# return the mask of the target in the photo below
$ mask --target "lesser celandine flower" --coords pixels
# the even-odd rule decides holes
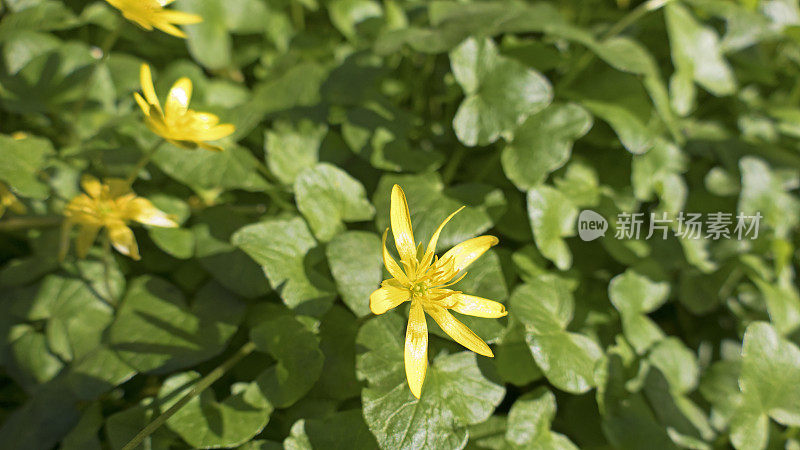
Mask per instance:
[[[80,183],[85,193],[75,196],[65,208],[65,237],[73,226],[79,226],[79,232],[76,242],[76,249],[79,257],[84,257],[92,246],[100,230],[106,228],[111,244],[117,251],[134,259],[139,259],[138,247],[132,230],[128,227],[128,223],[133,221],[143,224],[160,227],[175,227],[179,226],[169,216],[155,207],[149,200],[137,196],[132,192],[128,183],[120,179],[109,179],[102,183],[92,176],[84,175]],[[67,244],[65,240],[62,244],[62,258],[66,250]]]
[[[0,182],[0,216],[1,218],[7,209],[19,214],[26,212],[26,208],[6,185]]]
[[[175,0],[105,0],[110,4],[122,12],[123,16],[127,19],[132,21],[148,31],[156,28],[176,37],[185,38],[185,34],[178,28],[174,25],[195,24],[203,21],[199,15],[184,12],[165,9],[165,7]]]
[[[391,197],[390,224],[400,258],[400,265],[393,259],[386,247],[387,230],[383,236],[383,261],[392,278],[382,282],[381,287],[370,294],[370,309],[375,314],[382,314],[406,301],[411,302],[405,342],[404,360],[408,384],[414,396],[419,399],[427,368],[427,351],[428,337],[425,313],[429,314],[450,337],[467,348],[481,355],[493,357],[492,351],[484,341],[453,316],[448,310],[477,317],[498,318],[507,314],[504,306],[498,302],[466,294],[447,288],[459,281],[465,274],[464,269],[491,247],[498,243],[498,238],[491,236],[482,236],[470,239],[455,246],[439,258],[434,255],[440,233],[445,225],[461,208],[446,218],[434,233],[424,252],[422,246],[417,247],[413,236],[409,210],[404,192],[397,184],[393,186]]]
[[[140,80],[144,97],[135,92],[135,99],[146,116],[146,122],[149,128],[156,134],[175,145],[189,149],[200,147],[208,150],[221,151],[220,147],[208,144],[207,141],[216,141],[232,134],[236,130],[233,124],[219,124],[219,118],[214,114],[194,111],[188,108],[193,88],[191,80],[185,77],[178,80],[170,90],[163,109],[156,95],[154,87],[150,68],[147,64],[143,64],[140,69]]]

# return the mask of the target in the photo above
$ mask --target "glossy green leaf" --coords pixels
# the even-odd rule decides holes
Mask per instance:
[[[362,184],[344,171],[332,165],[321,163],[300,173],[295,181],[294,188],[296,196],[298,209],[303,215],[317,238],[323,242],[327,242],[344,229],[344,222],[356,222],[369,220],[374,216],[375,210],[366,197],[366,192]]]
[[[124,361],[139,371],[163,373],[195,365],[220,353],[236,330],[242,317],[244,306],[241,301],[217,285],[209,284],[199,292],[190,307],[178,288],[163,280],[152,277],[141,277],[132,283],[109,330],[109,343]]]
[[[538,73],[512,60],[499,55],[495,46],[491,40],[487,39],[482,40],[470,38],[453,51],[450,56],[453,74],[465,93],[466,97],[461,104],[453,120],[453,127],[460,142],[468,146],[485,145],[493,142],[502,136],[508,136],[527,117],[546,107],[552,99],[552,90],[549,81]]]
[[[333,297],[334,288],[332,282],[316,266],[324,257],[313,250],[317,248],[317,243],[312,236],[305,222],[300,218],[293,219],[273,220],[246,226],[235,233],[231,239],[232,243],[243,250],[258,263],[262,266],[271,286],[278,292],[286,305],[301,312],[320,312],[326,309]]]

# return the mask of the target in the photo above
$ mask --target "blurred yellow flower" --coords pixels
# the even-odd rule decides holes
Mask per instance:
[[[24,204],[20,202],[18,198],[14,194],[4,183],[0,183],[0,217],[2,217],[7,209],[19,214],[25,213],[27,209]]]
[[[467,315],[489,318],[498,318],[507,315],[505,307],[499,302],[465,294],[447,288],[461,280],[467,273],[463,270],[490,248],[498,243],[498,238],[491,236],[482,236],[470,239],[455,246],[439,258],[434,255],[439,236],[443,228],[463,207],[453,213],[443,221],[433,235],[420,259],[422,248],[415,245],[409,211],[404,192],[398,185],[394,185],[391,196],[390,222],[402,268],[391,256],[386,247],[387,230],[383,235],[383,262],[392,278],[382,282],[381,287],[370,294],[370,309],[375,314],[382,314],[406,301],[411,301],[405,344],[404,360],[408,384],[414,396],[419,399],[427,368],[427,351],[428,337],[425,313],[429,314],[450,337],[467,348],[481,355],[493,357],[492,351],[484,341],[451,314],[448,309]]]
[[[185,34],[178,28],[174,25],[193,24],[202,22],[202,18],[198,15],[185,12],[163,9],[175,0],[105,0],[111,5],[121,11],[125,18],[136,23],[148,31],[156,28],[176,37],[185,38]]]
[[[140,80],[144,97],[135,92],[135,99],[145,114],[148,127],[156,134],[177,146],[190,149],[200,147],[208,150],[221,151],[220,147],[208,144],[207,141],[215,141],[232,134],[236,130],[233,124],[219,124],[219,118],[214,114],[203,112],[197,112],[188,108],[193,88],[191,80],[185,77],[180,79],[174,84],[169,93],[163,110],[155,93],[150,67],[144,63],[140,69]]]
[[[137,196],[132,192],[128,183],[120,179],[108,179],[103,183],[91,176],[83,175],[81,185],[85,193],[77,195],[67,205],[64,213],[66,217],[65,230],[61,256],[64,257],[68,246],[67,236],[73,226],[79,225],[79,232],[76,242],[77,255],[82,258],[87,254],[101,229],[106,228],[111,243],[116,250],[136,260],[140,258],[133,231],[126,225],[131,221],[158,227],[177,227],[178,225],[165,213],[156,208],[149,200]]]

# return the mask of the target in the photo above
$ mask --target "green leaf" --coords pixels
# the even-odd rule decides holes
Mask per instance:
[[[139,431],[152,421],[158,413],[157,408],[153,406],[153,398],[143,400],[140,404],[112,414],[106,418],[105,432],[112,449],[119,450],[137,435]],[[153,450],[167,450],[176,440],[175,435],[166,427],[161,427],[143,440],[143,446]]]
[[[177,147],[170,144],[162,144],[154,155],[153,159],[160,169],[176,180],[190,187],[201,195],[207,191],[216,192],[222,190],[241,189],[251,191],[261,191],[268,187],[267,183],[257,172],[258,161],[247,149],[234,145],[224,145],[225,150],[221,152],[208,151],[201,149],[189,150]]]
[[[694,81],[713,94],[719,96],[731,94],[736,88],[736,82],[730,67],[723,57],[717,34],[711,27],[701,25],[685,7],[679,3],[670,3],[664,7],[668,34],[670,39],[672,59],[678,71],[693,74]]]
[[[166,422],[167,426],[191,446],[197,448],[233,447],[244,443],[260,432],[267,423],[273,408],[263,394],[255,381],[250,383],[236,383],[230,387],[231,395],[221,401],[217,401],[213,390],[207,388],[183,406]],[[184,396],[201,377],[199,373],[191,371],[171,376],[164,381],[158,393],[158,397],[162,411],[166,411]]]
[[[544,275],[528,280],[514,291],[509,301],[515,319],[523,323],[529,331],[539,334],[546,334],[565,330],[574,315],[574,300],[568,284],[562,279],[552,275]]]
[[[292,426],[291,434],[284,442],[284,448],[288,450],[302,450],[320,448],[335,450],[345,450],[354,448],[367,450],[378,448],[374,438],[365,424],[360,410],[346,410],[324,418],[300,420]]]
[[[360,394],[361,384],[356,378],[356,374],[354,370],[356,358],[356,338],[359,323],[355,316],[344,308],[336,305],[321,319],[319,332],[320,340],[320,348],[324,355],[324,362],[320,378],[309,395],[335,399],[350,399],[356,397]]]
[[[528,191],[527,198],[527,208],[535,242],[540,252],[560,269],[565,271],[572,266],[572,253],[563,238],[575,235],[575,225],[579,211],[566,196],[559,191],[548,186],[539,186]]]
[[[0,152],[3,156],[3,163],[0,167],[0,180],[6,183],[21,196],[42,199],[46,198],[49,194],[49,190],[46,184],[39,177],[40,172],[44,169],[48,157],[54,153],[52,145],[48,140],[37,137],[28,137],[21,139],[16,139],[6,136],[0,135]]]
[[[344,302],[357,316],[362,317],[370,314],[369,301],[369,296],[379,285],[382,280],[383,270],[381,243],[380,239],[376,234],[362,231],[347,231],[334,237],[326,248],[326,255],[338,290]]]
[[[564,391],[574,393],[581,393],[586,392],[595,386],[594,373],[596,365],[603,355],[603,351],[595,341],[581,334],[563,331],[549,334],[528,334],[526,339],[536,362],[550,383]]]
[[[465,93],[466,97],[461,104],[453,120],[453,127],[460,142],[467,146],[486,145],[496,141],[501,136],[507,136],[530,115],[540,111],[550,103],[553,95],[551,87],[546,78],[516,61],[499,55],[492,40],[469,38],[450,54],[452,72]]]
[[[771,227],[777,236],[786,237],[788,232],[800,222],[800,201],[795,197],[787,192],[787,187],[782,180],[763,160],[753,157],[743,157],[739,162],[740,169],[742,174],[742,187],[737,210],[746,215],[754,215],[759,213],[764,217],[759,225],[760,230],[762,225]]]
[[[385,105],[369,104],[347,110],[345,120],[342,124],[342,138],[352,151],[378,169],[397,172],[402,171],[417,172],[434,170],[442,165],[444,158],[442,152],[434,148],[421,148],[410,140],[417,132],[419,118],[402,109]]]
[[[619,140],[612,140],[608,145],[616,145],[618,141],[629,152],[633,154],[642,154],[648,151],[655,142],[656,134],[652,129],[651,120],[653,113],[653,107],[649,98],[638,77],[631,74],[614,71],[606,66],[600,67],[596,65],[591,73],[583,76],[573,90],[566,91],[569,97],[579,102],[594,115],[606,122],[613,130]]]
[[[786,426],[800,426],[800,392],[796,388],[796,381],[800,376],[800,349],[793,343],[781,337],[771,325],[763,322],[755,322],[747,327],[743,341],[742,354],[742,370],[739,384],[744,395],[746,404],[756,408],[763,414]]]
[[[566,331],[566,327],[572,319],[574,308],[574,300],[566,282],[552,275],[546,275],[531,280],[516,289],[510,299],[511,314],[525,325],[526,331],[525,338],[534,359],[548,381],[560,389],[575,393],[583,393],[595,386],[594,375],[595,366],[602,355],[602,350],[594,341],[583,335]]]
[[[60,372],[64,365],[55,354],[51,353],[47,345],[45,334],[36,331],[31,325],[21,324],[11,328],[8,338],[9,349],[13,363],[9,365],[9,370],[22,385],[32,390],[36,385],[44,383],[50,380]]]
[[[334,295],[334,284],[315,266],[324,258],[317,249],[317,244],[302,218],[272,220],[243,227],[233,235],[231,242],[241,249],[262,266],[272,288],[278,291],[285,304],[300,313],[314,314],[324,312],[329,306]]]
[[[239,214],[229,208],[222,206],[214,208],[210,208],[195,214],[195,219],[198,223],[193,228],[195,240],[195,256],[199,262],[213,278],[234,292],[247,298],[253,298],[265,295],[270,292],[269,284],[264,279],[263,270],[249,256],[230,242],[231,235],[237,230],[246,224],[250,223],[250,218]]]
[[[586,134],[592,126],[592,117],[586,110],[575,104],[555,104],[528,118],[516,132],[513,140],[503,150],[501,159],[505,175],[521,190],[527,190],[543,182],[550,173],[563,166],[570,158],[573,141]]]
[[[508,426],[505,437],[512,445],[527,448],[574,449],[578,449],[569,439],[562,435],[551,431],[550,425],[556,414],[556,403],[555,396],[544,387],[540,387],[517,400],[512,406],[508,415]]]
[[[16,450],[35,450],[45,448],[54,448],[59,441],[79,422],[80,415],[75,398],[71,396],[61,383],[56,382],[43,385],[28,397],[23,404],[5,418],[0,431],[0,441],[4,447],[12,448]]]
[[[232,45],[231,38],[228,32],[226,22],[226,9],[224,0],[180,0],[175,3],[174,9],[196,14],[202,17],[203,21],[199,23],[182,27],[187,35],[187,42],[189,51],[196,61],[211,70],[228,69],[232,62]]]
[[[394,313],[388,313],[366,322],[360,330],[357,342],[368,350],[357,358],[357,371],[360,378],[368,380],[369,384],[362,392],[364,417],[370,429],[382,448],[399,448],[407,446],[433,446],[437,448],[461,448],[466,444],[467,438],[466,426],[486,420],[501,400],[506,390],[483,377],[477,365],[475,353],[467,352],[438,355],[428,370],[420,399],[415,399],[408,388],[403,367],[404,320]]]
[[[146,276],[133,281],[117,313],[116,319],[109,329],[109,341],[111,346],[125,362],[141,372],[165,373],[194,365],[220,353],[236,330],[244,312],[244,306],[242,302],[217,285],[210,284],[200,290],[190,308],[178,289],[162,279]]]
[[[656,310],[665,302],[669,294],[670,289],[668,284],[664,282],[656,283],[630,269],[624,273],[613,278],[609,284],[608,291],[609,298],[611,302],[621,315],[623,331],[626,337],[638,353],[642,353],[655,343],[663,338],[664,334],[661,330],[646,314]]]
[[[270,169],[281,182],[288,184],[293,184],[298,175],[306,169],[314,166],[319,161],[319,150],[323,140],[328,131],[327,124],[316,124],[308,120],[304,120],[294,126],[286,122],[277,122],[271,130],[265,132],[265,150],[267,163]]]
[[[344,222],[354,222],[370,220],[374,215],[376,211],[366,198],[366,192],[362,184],[344,171],[333,165],[322,163],[304,171],[297,177],[294,186],[298,209],[303,214],[316,237],[323,242],[327,242],[337,234],[344,230]]]
[[[686,196],[686,184],[680,174],[687,170],[688,161],[684,153],[674,144],[658,140],[651,150],[642,155],[635,155],[631,165],[632,170],[631,183],[637,199],[644,201],[652,200],[654,195],[658,195],[662,202],[659,210],[676,214],[683,209]]]
[[[64,450],[79,450],[83,449],[88,450],[102,450],[101,442],[98,437],[98,433],[103,424],[103,417],[101,409],[101,405],[98,401],[91,404],[84,410],[80,420],[68,435],[63,440],[60,448]]]
[[[292,405],[310,390],[319,377],[323,366],[323,355],[319,348],[319,339],[300,322],[288,315],[286,315],[260,324],[251,330],[250,337],[258,349],[269,354],[277,361],[276,365],[263,372],[257,380],[260,391],[273,406],[280,408],[284,408]]]
[[[380,17],[383,14],[381,6],[376,2],[371,0],[333,0],[328,4],[328,9],[331,21],[342,34],[349,39],[355,39],[356,35],[356,25],[368,19]]]
[[[92,286],[80,279],[56,275],[50,275],[43,280],[38,293],[31,306],[28,317],[33,320],[47,320],[46,328],[49,344],[53,351],[66,361],[78,358],[99,344],[103,332],[113,319],[113,309],[106,299],[99,296]]]

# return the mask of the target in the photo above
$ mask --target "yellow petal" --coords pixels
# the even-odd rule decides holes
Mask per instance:
[[[479,317],[488,318],[498,318],[508,315],[504,305],[498,302],[479,297],[459,293],[452,296],[456,303],[451,308],[452,310],[462,314]]]
[[[128,202],[127,218],[146,225],[171,228],[178,227],[178,224],[170,218],[170,216],[157,208],[148,200],[144,198],[138,197]]]
[[[108,231],[110,240],[113,246],[117,251],[136,260],[140,259],[138,249],[133,232],[130,228],[121,223],[109,225]]]
[[[170,90],[165,105],[165,116],[167,120],[183,115],[187,112],[192,93],[193,87],[190,79],[186,77],[183,77],[177,80]]]
[[[383,234],[382,240],[382,244],[383,260],[384,264],[391,276],[398,280],[402,284],[408,285],[410,281],[401,268],[389,253],[386,244],[386,240],[388,232],[388,228]]]
[[[163,21],[159,21],[152,24],[157,28],[166,33],[179,38],[186,38],[185,33],[175,26],[167,22]]]
[[[140,68],[140,81],[143,93],[145,98],[150,105],[154,105],[160,112],[161,109],[159,101],[156,95],[152,79],[151,71],[149,65],[143,63]]]
[[[457,273],[469,266],[472,262],[478,258],[490,248],[500,242],[496,237],[486,235],[470,239],[459,244],[452,248],[441,257],[440,261],[444,264],[451,260],[453,265],[453,272]]]
[[[201,148],[209,151],[220,152],[224,151],[224,149],[218,146],[213,145],[203,142],[197,142],[197,146]]]
[[[193,120],[200,122],[202,125],[210,128],[213,127],[219,123],[219,117],[214,114],[206,112],[193,112]]]
[[[472,351],[484,356],[493,357],[492,351],[484,341],[446,310],[440,306],[434,305],[427,309],[428,313],[432,316],[442,329],[446,333],[457,342]]]
[[[146,116],[150,116],[150,106],[142,96],[137,92],[133,94],[136,101],[140,108]]]
[[[203,21],[202,17],[196,14],[189,13],[180,11],[170,10],[164,10],[158,13],[158,19],[169,23],[176,24],[194,24],[199,23]]]
[[[99,226],[91,225],[82,225],[79,229],[78,236],[76,240],[76,252],[79,258],[84,258],[88,253],[94,243],[100,228]]]
[[[221,139],[230,135],[235,132],[235,126],[232,124],[222,124],[210,128],[201,132],[197,134],[196,139],[199,141],[215,141]]]
[[[428,244],[425,255],[422,261],[421,266],[426,267],[431,261],[435,253],[438,242],[439,237],[441,232],[446,224],[459,212],[465,207],[463,206],[448,216],[440,225],[434,233],[431,238]]]
[[[373,314],[379,315],[384,313],[389,310],[394,308],[405,301],[410,299],[411,296],[409,290],[389,285],[384,285],[384,286],[372,292],[370,296],[370,308]]]
[[[397,249],[402,261],[409,262],[416,261],[416,247],[413,236],[410,215],[405,195],[401,187],[395,184],[392,190],[391,196],[390,217],[391,227],[394,237]]]
[[[97,198],[101,196],[103,190],[102,185],[98,179],[88,174],[84,174],[81,178],[81,186],[84,191],[92,198]]]
[[[108,187],[109,195],[113,198],[118,198],[127,195],[133,195],[131,189],[130,185],[126,180],[118,178],[107,178],[105,181],[106,186]]]
[[[428,339],[427,326],[422,305],[418,302],[412,302],[410,310],[405,342],[404,357],[405,367],[407,379],[411,392],[416,398],[420,398],[421,390],[425,378],[427,367],[427,349]]]

